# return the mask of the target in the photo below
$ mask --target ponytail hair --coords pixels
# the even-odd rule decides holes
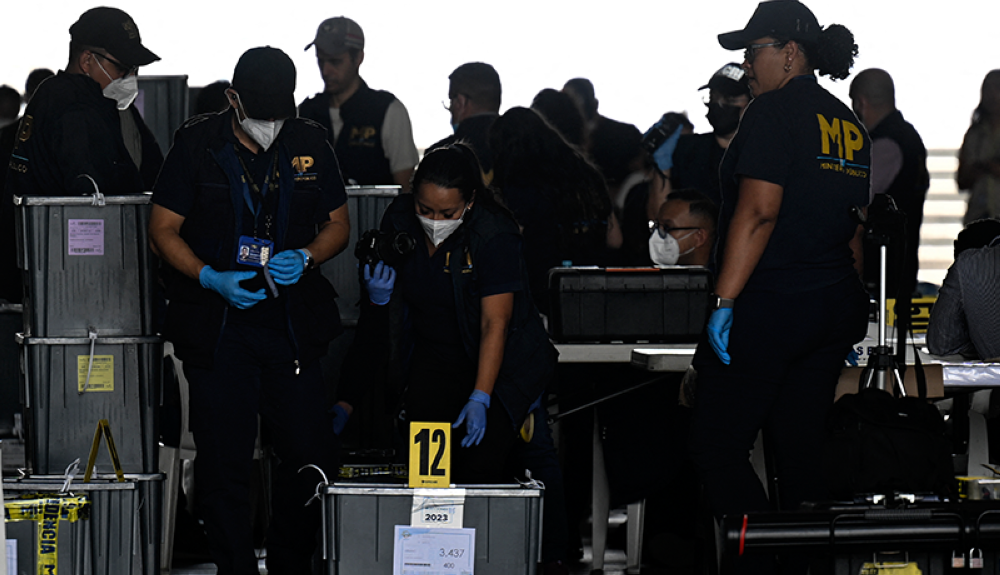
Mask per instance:
[[[806,46],[805,50],[811,66],[821,75],[827,76],[834,80],[842,80],[848,77],[854,64],[854,60],[858,53],[858,48],[852,32],[844,26],[839,24],[832,24],[823,29],[816,44],[811,46]]]

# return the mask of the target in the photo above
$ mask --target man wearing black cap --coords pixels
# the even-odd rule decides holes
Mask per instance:
[[[20,125],[16,145],[9,164],[8,193],[14,195],[37,195],[60,196],[94,193],[95,187],[107,195],[143,192],[152,186],[162,162],[162,152],[132,102],[138,93],[136,73],[139,68],[160,59],[142,44],[137,26],[128,14],[115,8],[99,7],[86,11],[71,27],[70,59],[66,68],[40,85],[29,104]]]
[[[253,546],[249,488],[259,413],[280,461],[274,483],[273,516],[267,538],[268,572],[276,575],[308,573],[319,522],[319,506],[304,507],[314,490],[318,476],[296,470],[313,463],[332,477],[336,470],[336,438],[324,401],[326,392],[319,361],[341,329],[334,288],[321,274],[317,265],[341,252],[347,245],[349,230],[346,196],[337,160],[320,125],[296,116],[294,93],[296,74],[291,58],[277,48],[251,48],[239,59],[228,94],[230,111],[195,117],[179,129],[154,190],[149,236],[154,250],[172,268],[167,287],[169,303],[164,336],[173,343],[190,385],[191,425],[199,454],[194,467],[202,514],[220,575],[258,573]]]
[[[700,90],[708,89],[706,104],[708,110],[706,116],[713,129],[712,133],[681,135],[673,156],[673,166],[670,173],[670,184],[673,189],[695,188],[717,204],[721,201],[718,170],[722,157],[736,133],[742,113],[751,100],[749,86],[745,72],[738,64],[730,63],[720,68]]]
[[[348,17],[334,17],[321,22],[314,39],[306,48],[314,47],[318,63],[325,85],[324,91],[304,101],[299,108],[300,115],[320,123],[327,129],[329,140],[334,147],[346,182],[352,185],[400,185],[406,190],[419,157],[413,139],[411,123],[406,108],[391,92],[371,89],[360,76],[359,69],[364,59],[364,36],[361,27]]]

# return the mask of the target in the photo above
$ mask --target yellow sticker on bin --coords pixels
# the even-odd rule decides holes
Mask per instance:
[[[77,359],[78,375],[78,392],[109,392],[114,391],[114,355],[93,355],[93,362],[91,366],[91,355],[78,355]]]
[[[914,561],[910,563],[864,563],[858,575],[922,575],[922,572]]]

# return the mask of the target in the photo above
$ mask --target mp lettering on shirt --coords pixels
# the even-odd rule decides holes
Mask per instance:
[[[839,118],[828,119],[822,114],[817,114],[821,144],[821,155],[816,158],[820,161],[820,169],[837,171],[853,177],[868,178],[870,166],[853,163],[855,153],[863,148],[864,142],[863,131],[851,121]]]
[[[372,148],[376,146],[375,138],[378,132],[374,126],[362,126],[358,127],[352,127],[350,132],[349,143],[350,146]]]
[[[296,156],[291,159],[292,166],[295,171],[294,178],[296,182],[309,181],[315,181],[317,177],[316,172],[309,172],[309,170],[315,163],[315,159],[311,156]]]

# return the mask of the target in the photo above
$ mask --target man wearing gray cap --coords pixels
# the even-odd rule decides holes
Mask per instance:
[[[400,185],[406,190],[419,157],[413,140],[411,123],[406,108],[394,95],[386,91],[371,89],[359,75],[359,69],[364,59],[364,35],[359,25],[345,16],[326,19],[319,27],[314,39],[306,48],[314,47],[319,68],[325,84],[324,91],[304,101],[299,108],[300,116],[316,121],[327,129],[328,137],[336,152],[346,183],[353,185]]]
[[[93,193],[96,186],[105,195],[135,193],[150,189],[162,163],[162,152],[132,102],[138,94],[137,69],[160,59],[142,44],[137,26],[128,14],[116,8],[100,7],[86,11],[71,27],[70,57],[66,68],[40,85],[27,107],[20,125],[16,145],[9,164],[7,194],[61,196]]]

